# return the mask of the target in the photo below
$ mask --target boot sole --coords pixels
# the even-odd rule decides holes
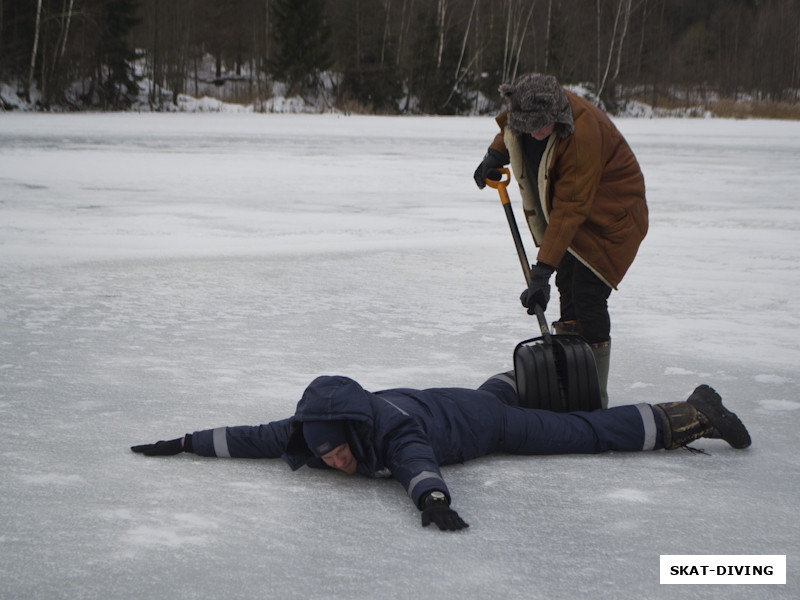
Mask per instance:
[[[697,387],[687,401],[692,406],[707,417],[710,423],[719,433],[721,437],[733,447],[737,449],[743,449],[751,446],[751,438],[745,426],[737,416],[722,405],[722,399],[714,389],[706,385],[702,385]]]

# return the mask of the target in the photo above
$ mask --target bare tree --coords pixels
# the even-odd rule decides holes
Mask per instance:
[[[436,14],[437,37],[437,51],[436,56],[437,72],[441,69],[443,53],[445,48],[447,15],[447,0],[438,0],[437,15]]]
[[[443,105],[447,105],[457,91],[459,86],[468,72],[470,67],[477,60],[477,51],[467,67],[462,69],[463,61],[466,48],[478,0],[473,0],[467,24],[464,33],[462,41],[461,48],[454,75],[454,82],[450,94]]]
[[[800,15],[796,15],[794,24],[793,25],[794,31],[793,38],[795,41],[791,53],[792,57],[791,66],[791,74],[789,80],[789,88],[793,90],[800,88]]]
[[[384,3],[385,16],[380,55],[380,65],[384,66],[385,63],[386,51],[390,33],[391,0],[384,0],[383,5]]]
[[[3,34],[4,26],[4,3],[0,0],[0,74],[2,74],[4,70],[4,65],[2,48],[4,47],[4,38]],[[0,104],[0,110],[4,109],[3,108],[2,104]]]
[[[478,0],[473,0],[467,24],[465,28],[458,60],[454,77],[458,80],[460,79],[459,75],[463,62],[464,55],[472,25],[473,19],[478,2]]]
[[[548,0],[547,16],[546,21],[545,37],[544,60],[544,73],[548,71],[549,66],[550,46],[551,32],[552,14],[553,0]]]
[[[620,0],[620,5],[623,12],[622,21],[622,29],[617,49],[617,57],[615,70],[611,81],[616,81],[619,76],[621,67],[624,42],[630,24],[632,0]]]
[[[506,26],[505,31],[502,76],[502,81],[512,81],[516,76],[520,62],[520,56],[533,12],[536,5],[536,0],[527,3],[523,0],[507,0]],[[527,15],[523,15],[526,5],[528,5]]]
[[[42,5],[42,0],[37,0],[37,5],[34,29],[34,38],[27,80],[26,99],[30,102],[33,83],[34,70],[37,58],[40,34]]]
[[[53,54],[53,59],[51,69],[54,73],[58,62],[64,55],[66,48],[69,35],[69,31],[73,10],[73,4],[74,0],[68,0],[68,6],[67,4],[67,0],[64,0],[64,7],[62,15],[59,36],[56,46],[56,50]]]
[[[630,18],[631,0],[617,0],[616,9],[602,78],[600,75],[603,52],[601,46],[602,35],[601,0],[597,0],[596,4],[597,10],[597,70],[598,76],[597,81],[597,96],[602,98],[615,52],[615,45],[618,45],[617,52],[617,66],[612,81],[618,77],[621,58],[621,53]],[[617,36],[618,29],[622,29],[618,41]]]

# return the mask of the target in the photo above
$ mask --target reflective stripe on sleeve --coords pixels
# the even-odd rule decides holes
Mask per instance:
[[[644,439],[642,449],[644,451],[654,450],[655,448],[657,435],[657,427],[655,422],[655,418],[652,407],[648,404],[642,403],[636,405],[642,419],[644,430]]]
[[[432,478],[444,482],[441,476],[435,472],[427,471],[423,471],[409,481],[408,492],[409,496],[413,498],[414,490],[418,484],[422,481],[426,479]]]
[[[216,456],[222,458],[230,458],[230,455],[227,442],[227,427],[221,427],[213,430],[213,445]]]
[[[509,371],[507,372],[498,374],[493,376],[491,379],[497,379],[504,382],[508,384],[513,388],[515,392],[517,391],[516,380],[514,373],[514,371]]]

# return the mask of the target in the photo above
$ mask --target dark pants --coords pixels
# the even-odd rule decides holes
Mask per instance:
[[[536,455],[582,453],[598,453],[611,450],[624,451],[656,450],[664,447],[661,420],[655,417],[651,406],[647,404],[629,405],[587,412],[560,413],[544,410],[522,408],[518,406],[513,372],[506,372],[494,376],[481,385],[478,392],[490,392],[501,402],[496,405],[468,390],[456,390],[462,408],[468,408],[474,423],[483,423],[482,431],[488,438],[500,440],[495,448],[492,443],[486,442],[487,450],[526,455]],[[491,434],[492,423],[501,429],[500,435]],[[494,418],[499,412],[501,419],[491,418],[483,411],[489,411]]]
[[[607,305],[607,301],[612,289],[571,254],[567,252],[557,269],[555,282],[560,294],[561,321],[576,321],[578,332],[588,344],[596,344],[610,340],[610,319]]]
[[[612,450],[627,451],[657,450],[664,447],[660,421],[654,417],[651,406],[645,404],[623,406],[589,412],[558,413],[543,410],[508,407],[505,423],[505,432],[500,449],[511,454],[532,455],[583,453],[598,453]]]

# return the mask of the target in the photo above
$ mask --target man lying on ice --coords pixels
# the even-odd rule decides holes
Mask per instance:
[[[422,526],[434,523],[442,530],[458,530],[468,526],[450,506],[451,497],[439,466],[462,462],[496,452],[531,455],[675,449],[699,438],[721,438],[737,449],[749,447],[751,439],[743,423],[722,405],[720,396],[706,384],[698,387],[685,402],[628,405],[587,412],[560,413],[519,407],[513,372],[493,376],[476,390],[459,388],[393,389],[371,393],[363,389],[355,380],[340,376],[321,376],[308,385],[292,417],[264,425],[227,427],[194,432],[177,439],[132,447],[132,451],[151,456],[164,456],[187,452],[209,457],[282,458],[294,471],[304,466],[331,468],[372,477],[393,477],[400,482],[422,514]]]

